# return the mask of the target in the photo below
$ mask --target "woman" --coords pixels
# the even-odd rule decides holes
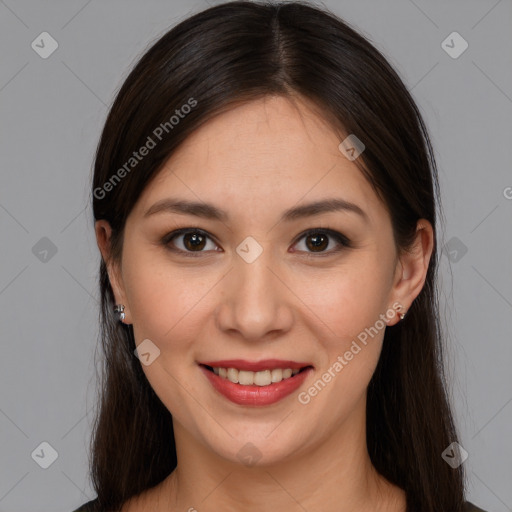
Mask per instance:
[[[212,7],[185,20],[162,37],[139,61],[118,93],[103,130],[96,157],[93,182],[93,204],[97,242],[102,255],[100,279],[102,301],[101,330],[105,361],[92,447],[91,474],[98,497],[77,510],[140,511],[296,510],[422,512],[482,510],[465,501],[463,468],[442,371],[437,288],[436,206],[439,202],[437,170],[427,130],[416,105],[395,71],[373,46],[346,23],[330,13],[306,3],[231,2]]]

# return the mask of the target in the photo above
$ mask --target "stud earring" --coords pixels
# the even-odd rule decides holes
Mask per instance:
[[[125,316],[124,309],[125,309],[124,305],[120,304],[116,304],[114,308],[114,313],[118,314],[119,318],[120,321],[123,322],[125,318]]]
[[[400,320],[403,320],[405,318],[406,312],[404,313],[399,313]]]

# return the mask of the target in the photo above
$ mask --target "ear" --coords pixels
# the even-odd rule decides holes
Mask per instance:
[[[400,255],[397,265],[392,293],[393,303],[398,302],[402,307],[397,311],[397,315],[388,321],[388,325],[393,325],[400,321],[398,313],[406,313],[415,299],[421,291],[424,285],[434,244],[434,233],[431,223],[425,219],[421,219],[417,221],[416,237],[412,247],[407,251]]]
[[[122,323],[131,324],[129,309],[129,306],[127,300],[122,279],[120,266],[111,258],[111,238],[112,230],[110,224],[105,220],[99,220],[95,222],[95,231],[97,244],[107,268],[109,279],[114,295],[116,304],[123,304],[125,307],[125,318]]]

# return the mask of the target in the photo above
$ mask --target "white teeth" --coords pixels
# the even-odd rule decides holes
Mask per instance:
[[[227,379],[234,383],[238,383],[239,375],[239,371],[233,368],[228,368],[227,371]]]
[[[253,382],[255,385],[264,386],[271,384],[271,371],[269,370],[264,370],[266,371],[262,371],[256,372],[254,374],[254,382]]]
[[[228,379],[232,381],[230,382],[238,383],[244,385],[253,385],[254,383],[254,372],[249,371],[245,371],[233,369],[229,369],[228,372]],[[229,379],[229,371],[232,370],[237,373],[237,377],[239,377],[235,380],[231,379]]]
[[[267,386],[272,383],[276,383],[295,375],[301,370],[298,369],[293,369],[288,368],[284,369],[279,369],[265,370],[256,372],[250,371],[240,370],[233,368],[228,368],[214,367],[213,370],[215,374],[232,382],[244,385],[250,385]]]
[[[282,381],[283,379],[283,370],[281,369],[273,369],[271,372],[271,380],[273,383]]]

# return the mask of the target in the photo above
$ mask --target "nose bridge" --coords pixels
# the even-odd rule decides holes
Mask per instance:
[[[291,320],[291,313],[287,305],[283,290],[284,286],[276,276],[275,265],[272,261],[272,253],[270,249],[261,250],[256,254],[254,245],[249,241],[246,247],[242,242],[237,250],[233,263],[233,268],[229,275],[229,283],[228,290],[223,296],[219,318],[220,328],[224,330],[237,330],[246,339],[262,339],[269,331],[283,330],[287,329]],[[246,252],[239,251],[246,248]]]

